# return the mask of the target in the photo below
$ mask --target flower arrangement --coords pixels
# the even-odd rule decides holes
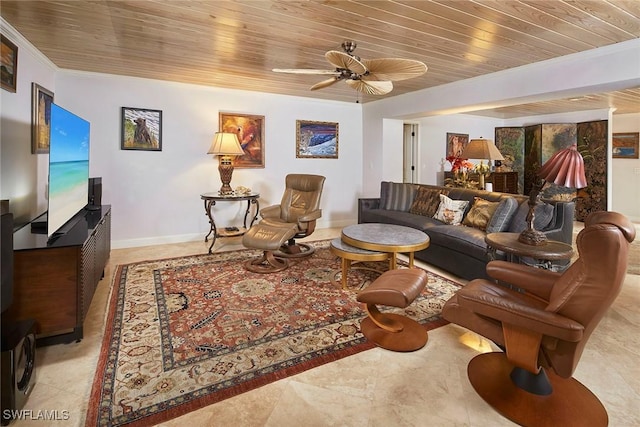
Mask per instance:
[[[451,170],[453,173],[460,172],[465,172],[470,169],[474,168],[474,164],[465,159],[455,156],[449,156],[445,159],[451,163]]]
[[[490,165],[488,164],[484,164],[481,160],[480,164],[476,165],[475,164],[474,171],[481,175],[483,175],[487,174],[490,170]]]

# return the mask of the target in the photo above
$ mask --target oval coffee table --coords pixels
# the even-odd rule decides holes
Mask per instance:
[[[409,267],[412,268],[414,263],[414,252],[427,248],[430,243],[429,236],[422,231],[409,227],[391,224],[369,223],[350,225],[343,229],[341,235],[341,240],[348,245],[365,250],[389,253],[390,265],[390,269],[397,269],[396,253],[409,253]]]

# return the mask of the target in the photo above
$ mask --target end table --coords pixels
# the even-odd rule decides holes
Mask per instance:
[[[240,236],[246,233],[248,229],[247,224],[247,219],[250,213],[252,204],[255,208],[254,214],[251,217],[250,228],[258,218],[259,208],[259,193],[239,194],[234,193],[222,195],[217,192],[210,192],[199,195],[204,202],[204,206],[205,212],[209,219],[210,227],[209,233],[205,237],[205,242],[207,242],[210,235],[213,237],[208,252],[211,253],[217,237],[229,237]],[[247,201],[247,208],[244,216],[243,227],[228,227],[218,230],[214,220],[213,209],[217,202],[239,202]]]
[[[535,259],[538,263],[537,266],[550,270],[554,269],[552,261],[563,260],[568,260],[573,257],[574,251],[571,245],[558,241],[548,240],[545,244],[537,246],[533,245],[529,245],[518,241],[519,233],[497,232],[488,234],[484,237],[487,245],[489,260],[495,259],[495,251],[498,250],[504,251],[507,255],[509,260],[513,262],[517,258],[527,257]]]

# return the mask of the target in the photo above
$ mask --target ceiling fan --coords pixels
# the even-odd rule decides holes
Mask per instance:
[[[346,41],[342,43],[343,52],[332,50],[325,53],[326,60],[336,68],[332,70],[302,69],[273,69],[274,72],[297,74],[328,75],[333,77],[315,84],[309,90],[315,90],[327,87],[339,81],[343,80],[352,88],[362,93],[374,95],[383,95],[389,93],[393,88],[393,81],[404,80],[420,76],[427,71],[427,66],[422,62],[415,60],[392,58],[362,59],[352,53],[358,45],[352,41]]]

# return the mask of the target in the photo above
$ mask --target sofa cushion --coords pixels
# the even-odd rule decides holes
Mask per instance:
[[[440,201],[439,195],[441,194],[448,195],[448,190],[440,190],[423,187],[419,187],[416,193],[412,204],[409,210],[410,213],[424,216],[433,217],[437,211]]]
[[[380,208],[383,209],[408,212],[414,199],[416,191],[416,186],[414,185],[401,183],[387,182],[381,182],[380,203]]]
[[[553,218],[554,210],[554,206],[546,203],[539,203],[536,207],[534,212],[535,212],[533,225],[536,230],[544,230],[549,224]],[[512,220],[511,224],[508,231],[518,233],[524,231],[527,227],[526,218],[528,214],[529,208],[528,202],[522,202],[520,205]]]
[[[380,209],[372,209],[363,213],[361,220],[365,223],[380,223],[400,225],[414,228],[422,231],[436,225],[442,225],[442,222],[430,217],[412,214],[408,212],[392,211]]]
[[[482,230],[486,230],[488,224],[497,208],[498,208],[499,202],[492,202],[475,196],[472,207],[464,218],[462,222],[464,225]]]
[[[464,214],[469,202],[465,200],[453,200],[445,195],[440,194],[440,203],[438,209],[434,218],[449,225],[457,225],[461,224]]]
[[[486,228],[486,233],[500,232],[507,231],[519,206],[517,200],[512,197],[505,197],[500,202],[497,207]]]
[[[487,261],[486,245],[485,240],[486,233],[478,229],[461,225],[457,226],[445,225],[434,226],[426,230],[430,238],[430,247],[435,245],[448,248],[450,250],[464,254],[480,260]]]

